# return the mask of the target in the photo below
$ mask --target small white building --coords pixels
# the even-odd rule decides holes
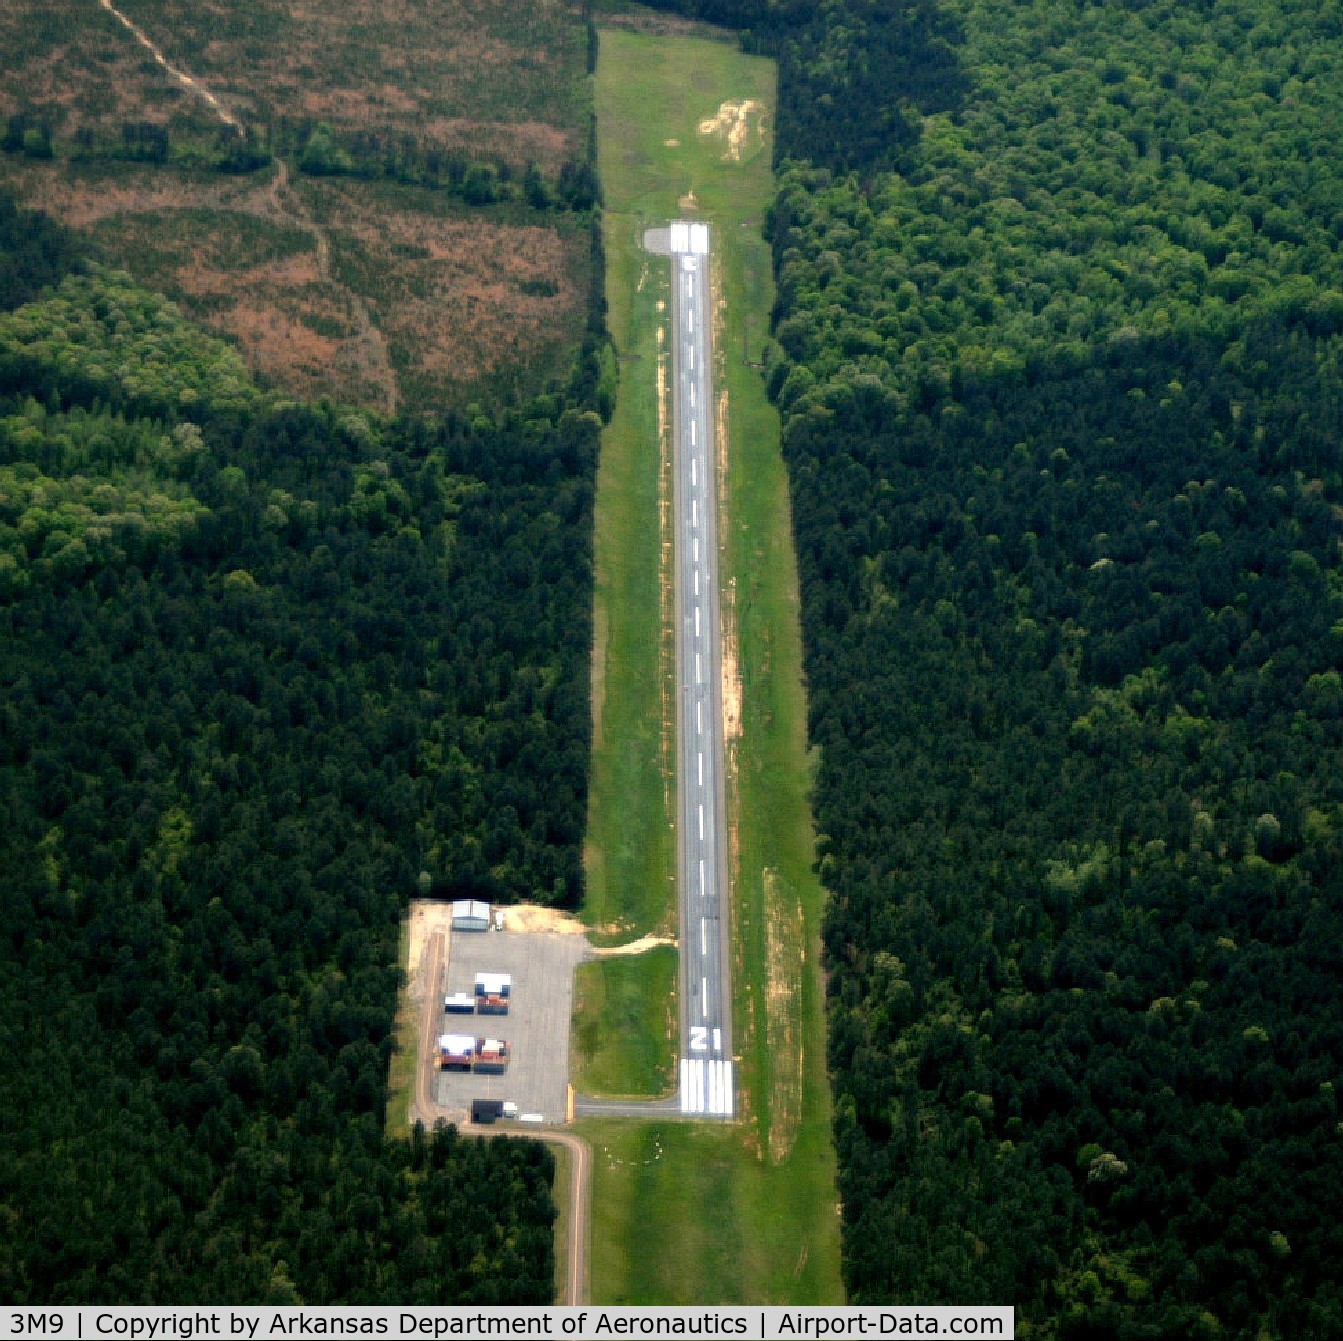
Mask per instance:
[[[469,931],[488,932],[490,924],[490,906],[486,902],[474,900],[459,900],[452,903],[451,930],[456,931]]]
[[[440,1034],[438,1041],[441,1066],[446,1069],[470,1069],[475,1055],[477,1039],[472,1035],[448,1034]]]

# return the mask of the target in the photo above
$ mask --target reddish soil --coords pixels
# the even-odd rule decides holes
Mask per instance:
[[[0,178],[29,203],[74,226],[91,229],[105,257],[177,299],[204,325],[237,341],[250,366],[267,381],[302,396],[325,394],[382,408],[468,399],[477,383],[528,366],[533,381],[558,368],[578,334],[587,261],[585,241],[577,231],[500,224],[470,213],[440,218],[441,202],[353,182],[291,180],[287,166],[239,179],[129,163],[80,169],[59,156],[53,163],[0,154]],[[509,0],[438,0],[430,8],[400,0],[242,0],[232,7],[174,0],[119,0],[117,6],[200,91],[190,94],[97,0],[16,0],[0,12],[0,48],[13,53],[12,76],[0,86],[0,114],[35,110],[51,124],[67,155],[76,131],[92,130],[106,143],[126,120],[167,124],[174,140],[216,136],[220,124],[204,95],[243,119],[317,116],[341,132],[415,136],[419,142],[558,169],[578,145],[569,81],[573,54],[558,49],[582,33],[569,0],[540,0],[521,11]]]

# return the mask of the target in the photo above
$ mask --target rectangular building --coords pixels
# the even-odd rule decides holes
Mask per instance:
[[[490,923],[490,908],[488,903],[475,900],[456,900],[452,905],[451,930],[456,931],[469,931],[488,932]]]
[[[450,1034],[446,1033],[439,1036],[438,1043],[440,1068],[451,1070],[470,1070],[476,1054],[477,1039],[472,1035]]]

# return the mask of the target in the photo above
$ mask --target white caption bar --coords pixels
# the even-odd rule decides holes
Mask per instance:
[[[581,1341],[609,1341],[613,1337],[713,1336],[762,1341],[784,1337],[803,1338],[941,1336],[1015,1339],[1014,1310],[1008,1306],[920,1306],[808,1307],[701,1305],[674,1307],[625,1306],[245,1307],[150,1307],[144,1306],[0,1307],[0,1334],[7,1337],[63,1341],[93,1341],[113,1337],[125,1341],[197,1341],[204,1336],[252,1341],[309,1335],[380,1336],[391,1341],[444,1341],[448,1338],[569,1337]]]

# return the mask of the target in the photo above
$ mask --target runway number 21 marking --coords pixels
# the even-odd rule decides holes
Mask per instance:
[[[692,1025],[690,1029],[690,1051],[695,1052],[709,1050],[707,1026]],[[713,1032],[713,1050],[721,1050],[721,1029],[715,1028]]]

